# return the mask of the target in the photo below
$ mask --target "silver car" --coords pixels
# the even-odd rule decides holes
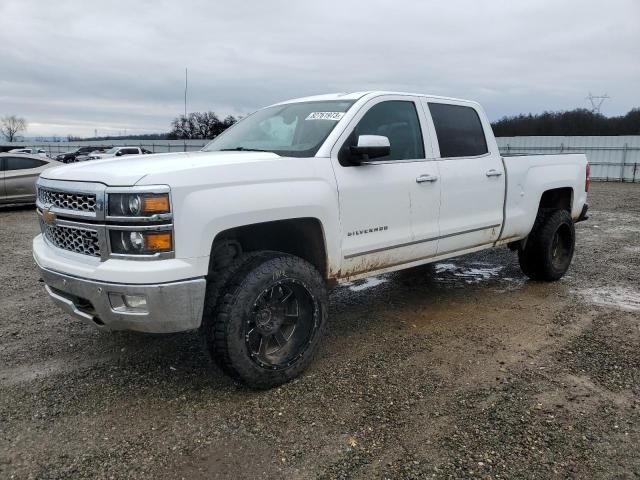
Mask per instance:
[[[21,153],[0,153],[0,204],[7,204],[28,203],[35,202],[36,192],[35,184],[41,172],[51,167],[63,165],[63,164],[53,159],[37,155],[32,155]]]

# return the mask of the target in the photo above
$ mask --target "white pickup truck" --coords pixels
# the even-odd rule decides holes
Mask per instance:
[[[148,150],[141,147],[132,147],[122,146],[120,147],[113,147],[103,152],[98,151],[94,151],[85,156],[80,156],[76,157],[75,161],[80,162],[90,160],[97,160],[130,155],[134,155],[151,154],[152,152]]]
[[[100,329],[174,332],[200,328],[213,357],[226,372],[256,388],[278,385],[300,374],[311,361],[326,324],[328,289],[343,282],[505,245],[517,251],[524,274],[535,280],[554,281],[563,276],[572,260],[575,242],[574,222],[586,219],[589,167],[584,155],[501,156],[481,105],[470,101],[415,94],[379,92],[315,96],[284,102],[256,111],[208,144],[202,151],[117,158],[65,166],[44,171],[38,182],[37,210],[43,232],[32,241],[34,258],[49,295],[70,314]]]

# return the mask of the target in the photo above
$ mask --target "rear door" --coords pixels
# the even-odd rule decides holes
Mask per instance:
[[[410,262],[421,256],[420,251],[435,254],[437,242],[416,243],[412,222],[412,202],[419,202],[420,219],[418,223],[422,234],[429,237],[438,237],[439,182],[417,183],[416,179],[422,175],[431,175],[437,177],[437,163],[431,160],[430,144],[426,149],[422,131],[425,121],[418,98],[410,96],[389,95],[375,98],[365,104],[347,127],[332,150],[331,155],[339,191],[340,215],[342,230],[342,276],[348,276]],[[349,161],[350,147],[356,144],[359,135],[380,135],[388,137],[392,151],[387,157],[377,158],[357,166]]]
[[[436,137],[433,147],[437,155],[441,181],[440,230],[440,239],[438,245],[438,255],[449,253],[491,243],[498,239],[503,219],[503,206],[505,191],[504,167],[489,125],[476,104],[454,101],[423,99],[425,114],[430,115]]]
[[[14,202],[35,201],[35,184],[40,173],[48,166],[48,162],[42,159],[24,156],[4,157],[4,174],[5,200],[8,202]]]

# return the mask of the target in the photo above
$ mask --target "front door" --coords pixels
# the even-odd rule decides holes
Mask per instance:
[[[361,108],[339,139],[331,154],[339,192],[343,255],[341,273],[347,277],[370,271],[382,269],[410,262],[421,256],[434,255],[437,247],[439,196],[440,183],[423,180],[419,177],[438,176],[437,163],[427,159],[422,131],[423,116],[416,98],[405,96],[386,96],[373,99]],[[350,157],[350,147],[356,144],[359,135],[380,135],[388,138],[391,148],[388,156],[355,165]],[[414,213],[419,215],[416,224],[420,238],[416,237],[414,229]]]

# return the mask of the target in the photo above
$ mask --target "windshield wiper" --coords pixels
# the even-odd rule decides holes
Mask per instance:
[[[262,152],[268,152],[272,153],[268,150],[256,149],[247,148],[242,146],[237,146],[239,147],[219,149],[221,150],[219,151],[243,151]]]

